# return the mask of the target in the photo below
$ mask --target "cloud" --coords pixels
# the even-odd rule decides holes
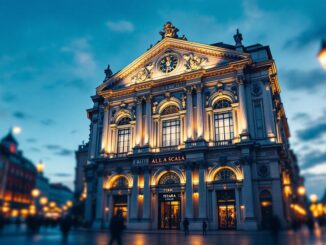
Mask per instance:
[[[294,121],[307,121],[311,119],[310,115],[308,113],[300,112],[295,114],[294,114],[292,118]]]
[[[106,26],[111,30],[117,32],[132,32],[134,31],[134,27],[133,23],[130,22],[125,20],[122,20],[118,21],[108,21],[106,22]]]
[[[64,172],[60,173],[61,172],[52,174],[52,176],[61,177],[71,177],[72,175],[68,173],[62,173]]]
[[[325,86],[326,84],[326,74],[324,70],[320,69],[313,69],[308,71],[300,70],[282,70],[278,73],[283,76],[285,81],[284,85],[289,89],[294,90],[314,90],[320,87],[321,86]]]
[[[301,166],[301,168],[302,170],[306,170],[315,166],[326,163],[326,152],[314,151],[313,151],[306,154],[305,155],[302,161],[303,163]]]
[[[71,132],[69,133],[74,134],[78,132],[78,130],[77,130],[71,130]]]
[[[2,100],[5,102],[9,103],[15,101],[17,98],[17,96],[11,93],[7,93],[2,95]]]
[[[61,148],[61,146],[60,145],[52,144],[48,144],[44,146],[49,150],[57,150]]]
[[[40,152],[42,151],[38,148],[36,147],[32,147],[31,146],[30,151],[36,152]]]
[[[326,173],[303,173],[304,177],[307,179],[326,179]]]
[[[42,122],[40,123],[46,126],[51,126],[55,124],[54,120],[50,119],[47,119],[39,121]]]
[[[74,151],[67,149],[61,148],[63,149],[58,150],[60,151],[55,152],[56,155],[63,156],[69,156],[73,155]]]
[[[316,42],[320,42],[326,35],[326,23],[323,21],[315,21],[314,24],[308,27],[297,35],[290,39],[284,44],[284,48],[301,48],[307,46],[312,43]]]
[[[317,139],[319,139],[321,136],[326,134],[326,122],[320,122],[322,123],[318,123],[312,126],[302,130],[298,130],[297,133],[298,138],[304,141],[309,141]]]
[[[15,113],[14,111],[12,115],[14,115],[12,116],[18,119],[27,119],[31,117],[29,115],[25,113],[20,111],[16,111]]]
[[[34,143],[38,141],[34,138],[29,138],[25,140],[28,142],[31,143]]]

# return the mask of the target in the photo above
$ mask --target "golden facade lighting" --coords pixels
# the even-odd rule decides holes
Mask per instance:
[[[320,50],[317,56],[319,61],[325,70],[326,68],[326,42],[324,39],[322,42],[322,45]]]
[[[298,193],[300,196],[304,196],[306,192],[306,191],[304,186],[299,186],[298,189]]]
[[[31,194],[33,198],[37,198],[41,193],[40,190],[36,189],[33,189],[31,192]]]

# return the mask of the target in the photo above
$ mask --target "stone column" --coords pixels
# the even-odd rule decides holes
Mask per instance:
[[[102,130],[103,130],[102,133],[101,152],[106,153],[108,153],[108,135],[109,117],[109,105],[107,104],[105,105],[104,106],[104,116]]]
[[[92,178],[86,177],[87,192],[86,201],[85,199],[85,204],[84,217],[86,222],[91,222],[92,220]]]
[[[150,193],[150,176],[149,169],[145,169],[144,172],[144,186],[143,193],[144,197],[143,208],[143,219],[149,219],[150,217],[150,209],[151,211],[150,204],[151,200]]]
[[[207,218],[206,207],[206,200],[207,202],[206,195],[206,190],[205,173],[205,168],[204,164],[200,164],[202,165],[199,168],[199,218],[205,219]]]
[[[187,128],[187,140],[192,140],[193,138],[193,110],[192,93],[192,88],[187,88],[187,99],[186,110]]]
[[[253,199],[253,188],[252,184],[251,165],[251,161],[248,159],[244,158],[243,163],[243,168],[244,176],[242,194],[242,199],[244,204],[245,212],[245,220],[244,229],[250,230],[254,230],[257,229],[257,226],[255,214]]]
[[[212,204],[211,202],[212,208],[212,228],[215,229],[217,228],[217,212],[216,214],[217,205],[216,190],[213,189],[212,192]]]
[[[131,201],[130,218],[133,219],[137,219],[138,217],[138,172],[134,171],[133,174],[133,184],[131,192]]]
[[[263,93],[264,114],[265,120],[264,120],[266,127],[266,129],[267,137],[275,140],[276,136],[275,122],[273,109],[271,93],[269,85],[264,83],[263,86],[264,86]]]
[[[246,104],[246,96],[244,84],[243,76],[238,76],[239,90],[239,98],[240,106],[239,104],[240,109],[240,113],[239,117],[241,121],[241,128],[240,133],[241,137],[243,140],[247,140],[249,138],[248,127],[247,109]]]
[[[142,132],[142,100],[141,98],[137,98],[136,115],[136,137],[135,141],[136,146],[141,146]]]
[[[197,138],[199,139],[203,139],[203,124],[204,120],[203,115],[202,95],[202,89],[201,85],[198,85],[197,88]]]
[[[110,222],[111,218],[114,214],[113,211],[114,211],[113,208],[113,195],[111,192],[108,197],[109,197],[108,200],[109,198],[108,203],[109,212],[108,215],[108,222]]]
[[[97,145],[97,140],[98,130],[97,124],[98,114],[95,115],[97,116],[93,115],[92,114],[91,125],[91,134],[90,151],[90,158],[94,158],[96,155],[96,151],[99,149],[96,149]]]
[[[193,192],[192,175],[192,170],[190,166],[186,166],[186,192],[185,190],[186,198],[186,217],[188,218],[192,218],[193,216]],[[189,164],[188,162],[187,164]]]
[[[104,200],[104,192],[103,188],[104,178],[104,169],[103,165],[99,165],[98,172],[97,180],[96,199],[96,219],[98,226],[101,226],[103,223],[103,217],[104,217],[103,213],[104,207],[103,208]]]
[[[115,125],[114,127],[112,127],[111,146],[111,153],[117,153],[117,129]]]
[[[144,128],[145,134],[144,141],[144,145],[149,146],[150,144],[151,120],[151,97],[149,94],[146,99],[146,113],[145,130]]]

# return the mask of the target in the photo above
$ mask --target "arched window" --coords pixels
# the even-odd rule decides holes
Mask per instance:
[[[220,99],[222,100],[219,100],[215,103],[214,108],[215,109],[219,109],[231,107],[231,103],[230,101],[225,99]]]
[[[122,177],[118,177],[114,182],[113,181],[112,188],[128,188],[128,182],[126,178],[121,176]]]
[[[163,147],[167,147],[176,146],[180,144],[180,119],[174,117],[170,119],[165,118],[161,121],[162,129],[162,145]],[[179,112],[179,108],[174,105],[170,105],[163,109],[163,110],[160,115],[170,115],[175,114]]]
[[[130,134],[131,136],[130,129],[130,123],[131,119],[128,117],[124,117],[118,122],[117,139],[117,153],[120,154],[124,154],[128,152],[130,147]]]
[[[165,108],[163,110],[161,114],[162,115],[167,115],[177,113],[179,112],[179,108],[177,106],[173,105],[170,105]]]
[[[234,137],[234,129],[233,124],[232,111],[228,110],[224,111],[219,111],[215,113],[214,114],[214,122],[215,136],[215,140],[218,144],[219,145],[226,145],[231,144],[232,140]],[[231,102],[227,100],[223,99],[218,101],[217,102],[214,106],[214,109],[230,108],[231,106]]]
[[[131,119],[129,117],[125,117],[123,118],[118,122],[118,126],[125,125],[131,124],[130,123]]]
[[[159,180],[158,184],[161,185],[175,185],[180,184],[180,179],[178,175],[176,173],[172,172],[167,172],[169,173],[164,174]]]
[[[215,176],[214,179],[216,181],[225,182],[232,181],[236,181],[236,179],[237,179],[235,174],[232,170],[228,169],[223,169],[219,171],[218,171]]]

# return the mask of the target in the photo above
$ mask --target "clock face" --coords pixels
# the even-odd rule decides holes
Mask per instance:
[[[164,73],[168,73],[174,70],[176,67],[178,63],[178,59],[176,55],[174,54],[169,54],[165,56],[159,61],[159,69]]]

